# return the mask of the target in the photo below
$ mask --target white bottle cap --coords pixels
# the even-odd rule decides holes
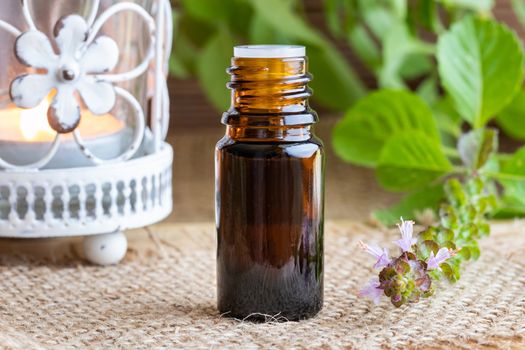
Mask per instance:
[[[304,46],[294,45],[244,45],[242,46],[234,46],[234,57],[241,58],[282,58],[303,57],[307,54]]]

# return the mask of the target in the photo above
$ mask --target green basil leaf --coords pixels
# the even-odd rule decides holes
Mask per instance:
[[[525,90],[521,89],[512,101],[499,115],[496,119],[497,123],[503,130],[506,134],[514,138],[522,141],[525,140]]]
[[[380,156],[376,173],[378,179],[381,185],[390,190],[397,191],[411,190],[424,187],[433,181],[444,175],[453,169],[452,165],[443,152],[439,141],[426,135],[421,131],[414,131],[410,132],[402,132],[391,137],[385,144]]]
[[[417,89],[417,94],[429,105],[432,112],[441,136],[442,144],[449,147],[451,149],[457,147],[457,139],[462,133],[461,127],[463,120],[454,107],[454,103],[448,95],[443,95],[439,90],[437,77],[431,75],[422,82],[420,84]]]
[[[431,112],[428,107],[417,95],[401,90],[380,90],[369,95],[355,104],[355,105],[336,126],[333,133],[333,146],[336,153],[344,160],[357,164],[367,166],[375,166],[385,143],[393,134],[403,131],[419,131],[439,143],[439,133]]]
[[[456,138],[461,135],[461,127],[462,121],[461,117],[457,112],[454,107],[454,103],[450,97],[447,95],[440,98],[434,102],[431,106],[435,119],[439,129],[444,133]],[[453,145],[455,146],[455,141]]]
[[[225,70],[230,64],[230,60],[232,56],[232,48],[235,44],[234,40],[226,29],[221,29],[206,43],[197,59],[197,73],[201,84],[208,97],[218,111],[226,111],[230,102],[230,93],[226,86],[227,81],[229,80]]]
[[[444,194],[443,186],[440,185],[436,186],[431,186],[409,194],[403,198],[400,202],[389,208],[373,212],[373,216],[385,225],[388,226],[392,225],[399,221],[400,216],[401,217],[411,218],[416,216],[417,212],[427,209],[437,210],[445,195]]]
[[[500,181],[504,188],[504,197],[508,202],[513,204],[513,207],[519,208],[521,204],[525,206],[525,147],[522,147],[507,161],[502,162],[500,173],[495,174],[495,177]]]
[[[443,85],[454,101],[457,109],[463,118],[476,128],[482,127],[494,116],[512,100],[513,96],[517,93],[523,79],[523,69],[524,57],[520,42],[515,33],[511,32],[507,27],[494,21],[481,19],[469,16],[452,26],[451,30],[440,37],[438,44],[438,68]]]

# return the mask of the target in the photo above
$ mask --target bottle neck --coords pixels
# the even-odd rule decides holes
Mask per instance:
[[[259,142],[263,141],[268,142],[299,142],[309,140],[312,136],[310,125],[303,125],[283,127],[282,126],[272,127],[262,127],[240,126],[232,126],[228,125],[226,129],[226,135],[235,140],[247,142]]]
[[[262,140],[260,139],[293,141],[307,139],[311,136],[310,131],[310,126],[317,121],[317,114],[308,106],[308,99],[313,92],[307,85],[311,78],[307,71],[307,61],[305,57],[283,58],[234,58],[228,72],[231,76],[231,80],[228,86],[231,90],[231,106],[228,112],[224,113],[222,121],[227,127],[227,135],[235,139]]]

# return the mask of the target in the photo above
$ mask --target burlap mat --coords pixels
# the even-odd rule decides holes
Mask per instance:
[[[5,257],[0,269],[0,347],[19,349],[44,348],[227,348],[337,348],[341,347],[366,349],[385,348],[525,348],[525,232],[522,221],[514,224],[495,225],[493,236],[484,240],[482,258],[465,269],[461,282],[440,292],[433,298],[407,308],[395,309],[386,300],[376,307],[368,301],[356,297],[355,292],[371,277],[371,259],[355,247],[358,239],[388,243],[395,237],[395,232],[385,232],[362,225],[347,223],[329,223],[326,227],[325,307],[317,318],[299,322],[257,324],[220,317],[215,308],[215,239],[212,225],[167,225],[153,227],[149,242],[145,230],[134,233],[131,250],[123,263],[114,267],[91,267],[79,259],[43,264]]]

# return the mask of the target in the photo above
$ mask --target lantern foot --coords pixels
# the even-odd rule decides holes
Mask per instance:
[[[113,265],[119,263],[125,256],[127,249],[127,239],[123,232],[117,231],[118,232],[97,235],[85,236],[83,243],[83,251],[86,258],[92,263],[99,265]]]

